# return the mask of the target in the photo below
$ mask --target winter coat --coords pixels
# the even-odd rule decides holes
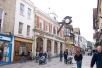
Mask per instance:
[[[75,61],[82,61],[83,57],[81,53],[79,56],[75,55],[74,57]]]
[[[91,62],[91,67],[93,67],[96,61],[96,67],[98,68],[102,68],[102,53],[100,53],[96,52],[93,56]]]

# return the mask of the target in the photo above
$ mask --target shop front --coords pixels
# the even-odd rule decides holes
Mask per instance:
[[[27,39],[18,37],[14,37],[14,57],[13,61],[17,61],[21,60],[21,54],[23,50],[25,53],[25,59],[28,60],[29,58],[29,51],[32,50],[32,46],[33,40],[31,39]]]
[[[0,64],[6,64],[11,62],[11,58],[12,48],[12,40],[14,36],[9,35],[11,36],[9,36],[1,34],[0,35]]]

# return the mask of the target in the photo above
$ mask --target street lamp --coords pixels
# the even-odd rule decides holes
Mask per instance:
[[[57,35],[59,33],[62,28],[64,24],[68,25],[72,23],[72,22],[71,18],[73,17],[67,16],[63,19],[63,21],[62,22],[58,22],[59,24],[63,24],[61,26],[57,32]]]

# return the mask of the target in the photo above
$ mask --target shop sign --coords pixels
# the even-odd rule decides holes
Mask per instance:
[[[73,42],[69,42],[69,44],[73,44]]]
[[[3,36],[0,36],[0,40],[6,40],[11,41],[11,38]]]

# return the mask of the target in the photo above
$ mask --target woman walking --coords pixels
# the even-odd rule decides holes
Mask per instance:
[[[82,61],[83,57],[80,51],[77,51],[75,56],[74,57],[75,60],[77,65],[77,68],[81,68],[82,65]]]

